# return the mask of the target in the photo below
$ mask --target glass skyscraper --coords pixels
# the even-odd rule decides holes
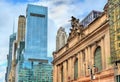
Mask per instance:
[[[47,17],[48,11],[47,7],[39,6],[28,4],[27,10],[26,13],[26,22],[27,24],[26,29],[26,33],[25,48],[25,53],[24,58],[27,59],[31,58],[34,59],[46,59],[47,55],[47,23],[48,15]]]
[[[6,82],[8,82],[8,77],[10,73],[11,70],[12,58],[13,45],[13,44],[16,39],[16,33],[14,33],[10,35],[9,42],[9,53],[7,57],[7,61],[8,59],[7,64],[7,69],[6,78]]]
[[[27,7],[26,16],[26,21],[25,38],[25,50],[24,47],[24,42],[20,42],[18,51],[17,56],[16,74],[16,82],[52,82],[52,76],[53,78],[52,71],[52,65],[51,63],[52,59],[51,57],[47,57],[47,23],[48,15],[47,17],[48,11],[47,7],[40,6],[34,5],[29,4]]]

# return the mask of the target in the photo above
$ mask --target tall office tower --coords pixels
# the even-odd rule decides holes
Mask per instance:
[[[18,27],[17,36],[17,40],[18,42],[23,41],[25,41],[25,30],[26,20],[24,15],[20,15],[18,21]]]
[[[64,28],[62,27],[61,26],[57,32],[56,41],[56,51],[63,47],[67,42],[67,35]]]
[[[47,7],[32,5],[29,4],[27,7],[26,18],[26,23],[27,23],[26,27],[27,25],[26,30],[25,49],[25,58],[27,59],[31,58],[35,59],[39,59],[46,58],[47,56],[47,23],[48,15],[47,17],[48,11]]]
[[[53,60],[51,59],[53,58],[47,57],[47,7],[32,5],[29,4],[27,8],[26,19],[26,27],[25,38],[25,42],[20,41],[18,48],[17,54],[17,58],[16,73],[16,82],[52,82],[52,65],[49,63]],[[25,50],[24,48],[25,46]]]
[[[12,56],[13,52],[12,54],[13,48],[13,44],[16,39],[16,33],[14,33],[10,35],[9,42],[9,53],[7,57],[7,62],[8,60],[7,67],[6,80],[6,82],[8,82],[8,78],[10,73],[12,61]]]
[[[108,15],[109,19],[110,31],[110,42],[111,46],[110,44],[111,51],[111,55],[112,63],[116,63],[114,64],[119,67],[118,68],[116,71],[118,72],[115,72],[116,76],[116,82],[120,82],[120,0],[108,0]]]

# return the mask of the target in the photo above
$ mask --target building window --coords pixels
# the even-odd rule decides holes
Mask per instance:
[[[120,47],[120,43],[118,43],[118,47]]]
[[[117,33],[120,33],[120,28],[117,28]]]
[[[40,17],[44,17],[46,16],[42,14],[30,13],[30,16]]]
[[[117,40],[120,40],[120,35],[118,35],[117,38]]]
[[[116,78],[116,82],[120,82],[120,75],[117,75]]]
[[[102,69],[102,65],[101,52],[101,47],[100,46],[96,48],[94,56],[94,62],[97,69],[96,73],[97,72],[100,72]]]
[[[76,58],[74,65],[74,79],[77,79],[78,77],[78,58]]]

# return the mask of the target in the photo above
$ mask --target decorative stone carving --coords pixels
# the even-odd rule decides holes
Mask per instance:
[[[79,23],[79,19],[76,19],[76,18],[72,16],[70,22],[71,20],[71,27],[73,28],[70,29],[71,33],[70,31],[69,36],[68,40],[69,40],[75,36],[78,35],[84,36],[83,29],[84,31],[83,25]]]

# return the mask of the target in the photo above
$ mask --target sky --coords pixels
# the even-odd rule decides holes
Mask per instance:
[[[48,55],[51,56],[52,56],[52,52],[55,51],[56,37],[57,32],[58,28],[63,27],[64,27],[68,35],[69,31],[70,27],[71,28],[69,20],[71,19],[71,16],[73,16],[80,19],[81,21],[84,18],[93,10],[103,11],[104,5],[106,4],[107,0],[0,0],[0,82],[5,82],[5,75],[7,63],[7,56],[9,49],[9,37],[13,32],[13,27],[15,27],[15,32],[17,32],[18,19],[19,15],[26,15],[26,10],[27,4],[32,4],[46,6],[48,7]]]

